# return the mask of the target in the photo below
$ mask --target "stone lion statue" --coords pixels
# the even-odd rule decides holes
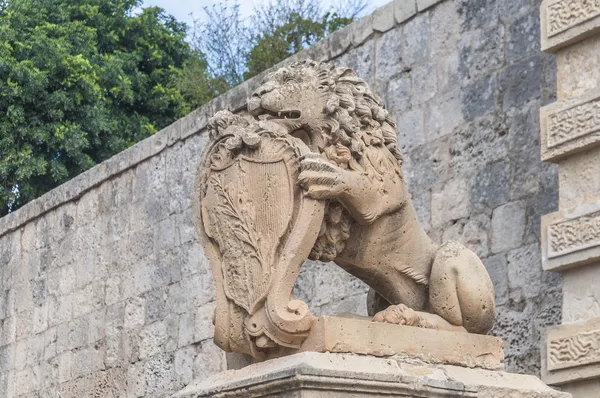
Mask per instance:
[[[492,328],[496,315],[493,284],[482,262],[471,250],[454,241],[438,245],[429,238],[419,223],[401,171],[403,159],[397,145],[396,126],[380,100],[371,90],[368,84],[351,70],[313,61],[302,61],[280,69],[268,76],[249,101],[248,110],[254,118],[277,124],[307,144],[311,151],[301,159],[298,182],[309,197],[327,201],[324,220],[310,256],[314,260],[332,261],[370,286],[370,312],[374,321],[485,334]]]

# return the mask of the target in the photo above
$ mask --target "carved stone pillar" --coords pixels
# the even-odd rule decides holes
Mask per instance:
[[[542,379],[549,384],[559,386],[565,391],[571,392],[575,398],[600,396],[600,2],[580,0],[545,0],[541,7],[541,50],[556,54],[558,66],[557,81],[557,101],[541,109],[541,160],[559,164],[559,211],[542,217],[542,257],[545,270],[559,272],[563,275],[563,324],[549,329],[542,343]]]

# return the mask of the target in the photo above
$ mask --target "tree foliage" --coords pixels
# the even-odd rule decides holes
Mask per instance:
[[[318,0],[265,0],[256,7],[251,18],[242,19],[239,4],[226,2],[205,8],[206,18],[195,23],[192,37],[188,37],[186,26],[156,7],[141,9],[142,0],[0,0],[0,216],[19,207],[103,160],[147,137],[204,103],[317,41],[352,21],[366,7],[366,0],[341,0],[342,6],[324,8]]]
[[[16,208],[169,124],[190,110],[177,84],[183,67],[193,56],[185,40],[186,28],[158,8],[146,8],[134,16],[134,12],[140,5],[142,0],[5,0],[0,2],[0,216]]]
[[[195,22],[195,33],[191,44],[203,55],[207,66],[206,73],[224,83],[230,88],[259,73],[320,40],[336,30],[352,22],[365,8],[368,3],[364,0],[346,0],[333,7],[324,8],[319,0],[270,0],[255,7],[251,18],[245,19],[241,17],[239,4],[226,1],[210,7],[204,7],[206,17]],[[190,73],[186,77],[188,82],[194,82],[194,74]]]

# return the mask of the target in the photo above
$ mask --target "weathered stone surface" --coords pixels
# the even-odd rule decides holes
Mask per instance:
[[[558,168],[559,182],[561,188],[559,194],[559,200],[560,208],[567,209],[573,209],[580,206],[588,205],[597,201],[599,197],[598,188],[600,185],[600,162],[597,161],[600,154],[600,147],[594,147],[593,149],[576,155],[567,157],[560,161],[560,167]]]
[[[410,65],[421,63],[429,58],[430,54],[431,33],[429,15],[425,14],[418,14],[404,25],[404,38],[405,42],[404,53],[404,61]]]
[[[432,198],[432,226],[438,226],[452,220],[457,220],[466,217],[470,214],[470,188],[467,180],[451,180],[438,192],[433,191]]]
[[[373,30],[377,32],[385,32],[393,28],[396,22],[394,17],[394,13],[395,5],[393,1],[384,6],[377,9],[373,12],[372,22]]]
[[[540,110],[541,138],[541,151],[542,160],[556,162],[575,153],[585,151],[600,145],[600,92],[592,91],[580,97],[554,103],[544,107]]]
[[[473,335],[457,332],[413,328],[405,326],[373,322],[368,319],[337,317],[325,317],[317,318],[309,334],[298,351],[307,351],[341,353],[354,353],[358,354],[385,357],[397,355],[403,357],[422,360],[431,363],[439,363],[498,370],[503,368],[503,343],[501,339],[483,335]]]
[[[353,22],[352,31],[353,32],[352,39],[352,43],[355,47],[359,46],[365,42],[374,32],[373,27],[373,21],[374,15],[369,15],[362,18],[357,21]]]
[[[486,397],[569,398],[568,394],[557,392],[546,386],[536,377],[512,374],[496,371],[463,368],[447,365],[434,365],[418,362],[411,362],[400,359],[383,359],[371,357],[328,353],[304,353],[248,366],[243,369],[224,372],[202,382],[195,383],[173,396],[177,398],[192,397],[240,397],[250,394],[258,397],[288,394],[301,397],[347,396],[366,397],[383,395],[395,397],[411,396],[418,397],[434,396],[439,397],[453,397],[458,395],[466,397]]]
[[[556,326],[548,329],[545,338],[542,354],[542,378],[545,382],[555,385],[560,385],[597,377],[600,366],[600,356],[597,349],[600,338],[600,318],[595,318],[582,324]]]
[[[542,261],[544,269],[556,271],[563,270],[577,266],[592,263],[600,260],[600,204],[579,207],[571,211],[562,210],[542,217]]]
[[[595,3],[588,3],[582,0],[573,1],[559,0],[544,0],[541,6],[541,47],[543,51],[555,51],[597,33],[600,29],[600,6]]]
[[[492,217],[491,248],[492,252],[496,253],[522,246],[525,229],[525,209],[521,202],[511,202],[498,207],[493,212]]]
[[[416,0],[394,0],[394,13],[395,19],[398,24],[402,23],[416,14],[417,10],[416,4]]]
[[[600,278],[598,275],[596,263],[588,266],[578,267],[563,274],[563,302],[562,323],[567,324],[580,323],[595,318],[600,317],[600,293],[597,288]]]
[[[396,122],[398,126],[398,141],[400,148],[404,151],[413,149],[425,143],[425,133],[424,128],[425,116],[422,109],[414,109],[402,113],[397,117]]]

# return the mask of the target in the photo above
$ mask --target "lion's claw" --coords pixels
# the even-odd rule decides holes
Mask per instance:
[[[387,323],[410,326],[426,327],[424,328],[432,327],[429,323],[424,321],[417,312],[403,304],[399,304],[397,305],[393,305],[384,310],[377,313],[373,318],[373,322]]]
[[[306,190],[306,195],[316,199],[329,199],[338,197],[343,190],[346,189],[346,175],[347,171],[337,166],[332,164],[321,156],[317,154],[309,153],[302,157],[300,161],[300,173],[298,177],[298,184]]]

